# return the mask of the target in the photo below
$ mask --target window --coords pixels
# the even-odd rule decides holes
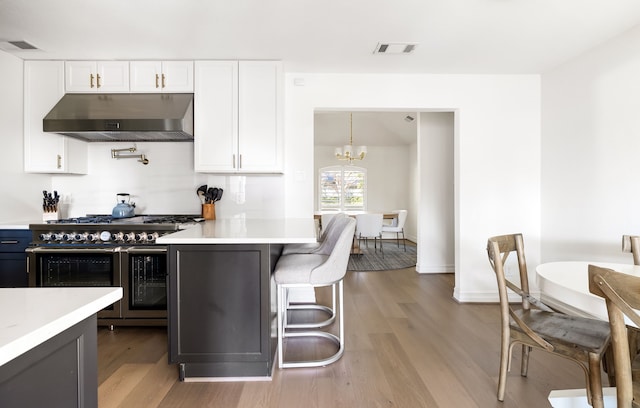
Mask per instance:
[[[366,169],[353,166],[332,166],[319,169],[319,210],[337,210],[341,211],[360,210],[366,210]]]

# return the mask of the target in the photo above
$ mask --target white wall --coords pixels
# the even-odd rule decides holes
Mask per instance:
[[[2,148],[0,162],[0,188],[2,192],[0,200],[0,222],[20,222],[37,221],[42,219],[42,191],[51,189],[51,178],[47,175],[24,174],[23,155],[24,146],[23,134],[23,61],[5,52],[0,51],[0,107],[0,139]]]
[[[193,172],[193,142],[164,143],[160,142],[137,142],[137,153],[145,154],[151,163],[146,166],[133,159],[112,159],[110,149],[128,147],[133,143],[89,143],[89,174],[80,176],[68,175],[53,177],[52,187],[62,195],[62,215],[66,217],[82,216],[86,214],[110,214],[116,203],[116,194],[122,192],[131,194],[131,201],[136,202],[136,214],[200,214],[201,205],[196,193],[197,187],[203,184],[224,189],[223,197],[216,205],[216,218],[229,218],[240,215],[249,218],[284,218],[283,175],[262,175],[240,176],[197,173]]]
[[[313,157],[313,112],[325,109],[408,110],[415,111],[436,110],[457,111],[454,140],[455,184],[455,250],[456,284],[454,297],[460,301],[485,301],[497,299],[495,278],[488,264],[486,253],[486,241],[489,236],[519,231],[527,236],[528,260],[534,265],[540,258],[540,81],[538,76],[399,75],[316,74],[287,73],[285,82],[286,152],[286,173],[294,176],[286,178],[286,215],[293,217],[311,216],[314,206],[313,182],[314,172],[313,162],[307,158]],[[301,79],[305,85],[294,85],[295,78]],[[428,227],[420,222],[419,228]]]
[[[621,234],[640,234],[640,185],[638,176],[640,169],[640,47],[640,26],[596,48],[542,76],[542,207],[543,261],[570,260],[590,260],[631,262],[630,254],[621,254]]]
[[[455,272],[455,229],[454,168],[454,113],[448,112],[438,113],[432,112],[426,113],[422,112],[419,116],[418,138],[419,182],[420,211],[418,215],[420,221],[418,261],[416,268],[417,272],[428,273]]]

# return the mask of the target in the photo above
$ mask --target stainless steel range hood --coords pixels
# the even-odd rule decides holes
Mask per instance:
[[[91,142],[108,141],[193,141],[193,94],[66,94],[43,119],[43,131],[61,134]]]

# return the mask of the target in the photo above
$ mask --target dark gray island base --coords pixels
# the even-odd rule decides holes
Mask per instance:
[[[261,377],[270,379],[277,342],[275,326],[276,310],[275,287],[271,278],[283,244],[177,244],[168,246],[169,279],[168,284],[168,299],[169,362],[179,364],[179,379],[210,380],[239,377]]]
[[[95,314],[26,353],[14,359],[0,368],[0,406],[5,408],[16,407],[57,407],[62,408],[77,407],[94,408],[98,407],[97,388],[97,320]]]
[[[70,287],[62,288],[47,287],[43,288],[0,288],[0,376],[0,407],[96,408],[98,404],[97,345],[97,312],[122,298],[122,287]]]

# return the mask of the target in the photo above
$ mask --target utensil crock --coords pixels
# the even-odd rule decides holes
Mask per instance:
[[[214,220],[216,219],[215,208],[215,204],[211,203],[207,203],[209,204],[202,204],[202,217],[206,220]]]

